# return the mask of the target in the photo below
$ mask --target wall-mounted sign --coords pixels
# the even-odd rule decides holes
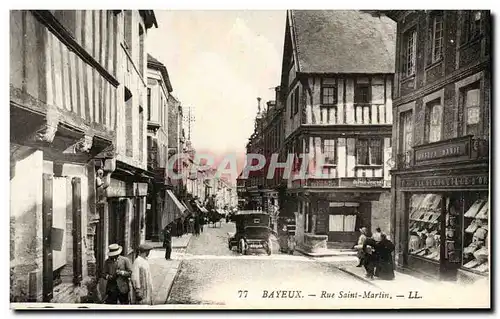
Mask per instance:
[[[425,165],[430,164],[452,162],[470,159],[471,136],[469,136],[459,138],[426,145],[418,146],[414,148],[414,157],[415,165]]]
[[[403,188],[444,188],[475,187],[487,187],[489,184],[489,177],[485,174],[480,175],[460,176],[442,176],[420,177],[405,178],[400,180],[400,186]]]

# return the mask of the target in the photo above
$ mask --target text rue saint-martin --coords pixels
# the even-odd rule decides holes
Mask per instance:
[[[338,299],[393,299],[392,295],[388,293],[384,292],[378,291],[377,292],[369,290],[361,292],[347,291],[340,291],[336,292],[326,291],[322,291],[318,294],[307,294],[300,290],[263,290],[261,298],[270,299],[298,299],[308,297],[313,297],[325,299],[333,298]],[[417,291],[410,291],[408,294],[396,295],[395,298],[422,299],[421,295],[419,295]]]

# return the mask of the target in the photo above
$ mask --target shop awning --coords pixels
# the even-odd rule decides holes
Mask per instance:
[[[190,202],[188,201],[184,202],[184,203],[188,210],[192,213],[196,212],[195,211],[192,206]]]
[[[217,212],[221,215],[225,216],[226,214],[224,210],[220,209],[216,209]]]
[[[181,218],[187,210],[187,209],[177,198],[174,193],[170,190],[166,190],[166,199],[164,208],[162,216],[162,226],[161,224],[162,229],[167,225],[177,218]]]
[[[195,202],[196,206],[201,212],[206,213],[208,212],[208,210],[197,202],[196,203]]]

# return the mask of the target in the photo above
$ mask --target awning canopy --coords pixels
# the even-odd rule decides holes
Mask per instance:
[[[196,203],[197,208],[198,208],[201,212],[206,213],[209,211],[204,207],[202,206],[198,203]]]
[[[177,198],[174,193],[170,190],[166,190],[166,199],[164,208],[162,216],[162,226],[161,224],[162,229],[176,219],[183,217],[187,209]]]

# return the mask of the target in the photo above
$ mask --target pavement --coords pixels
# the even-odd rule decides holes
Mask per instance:
[[[277,241],[273,240],[272,253],[269,257],[264,251],[254,250],[248,255],[242,255],[227,247],[227,234],[235,231],[235,224],[222,222],[221,226],[204,228],[204,232],[197,236],[185,236],[178,238],[170,260],[164,260],[164,249],[158,247],[152,251],[149,259],[155,287],[154,304],[169,308],[198,307],[221,309],[314,309],[423,308],[463,307],[470,304],[472,299],[477,303],[485,304],[487,288],[483,287],[467,291],[453,283],[429,282],[397,271],[394,281],[370,280],[364,277],[364,269],[355,267],[357,260],[355,256],[339,253],[320,256],[311,256],[296,252],[292,255],[281,253]],[[288,293],[288,298],[276,297],[283,292]]]
[[[320,251],[314,252],[309,252],[305,250],[302,247],[298,246],[294,248],[296,249],[295,250],[307,256],[314,257],[319,257],[340,256],[356,256],[357,252],[349,249],[329,249],[331,248],[324,249]]]

